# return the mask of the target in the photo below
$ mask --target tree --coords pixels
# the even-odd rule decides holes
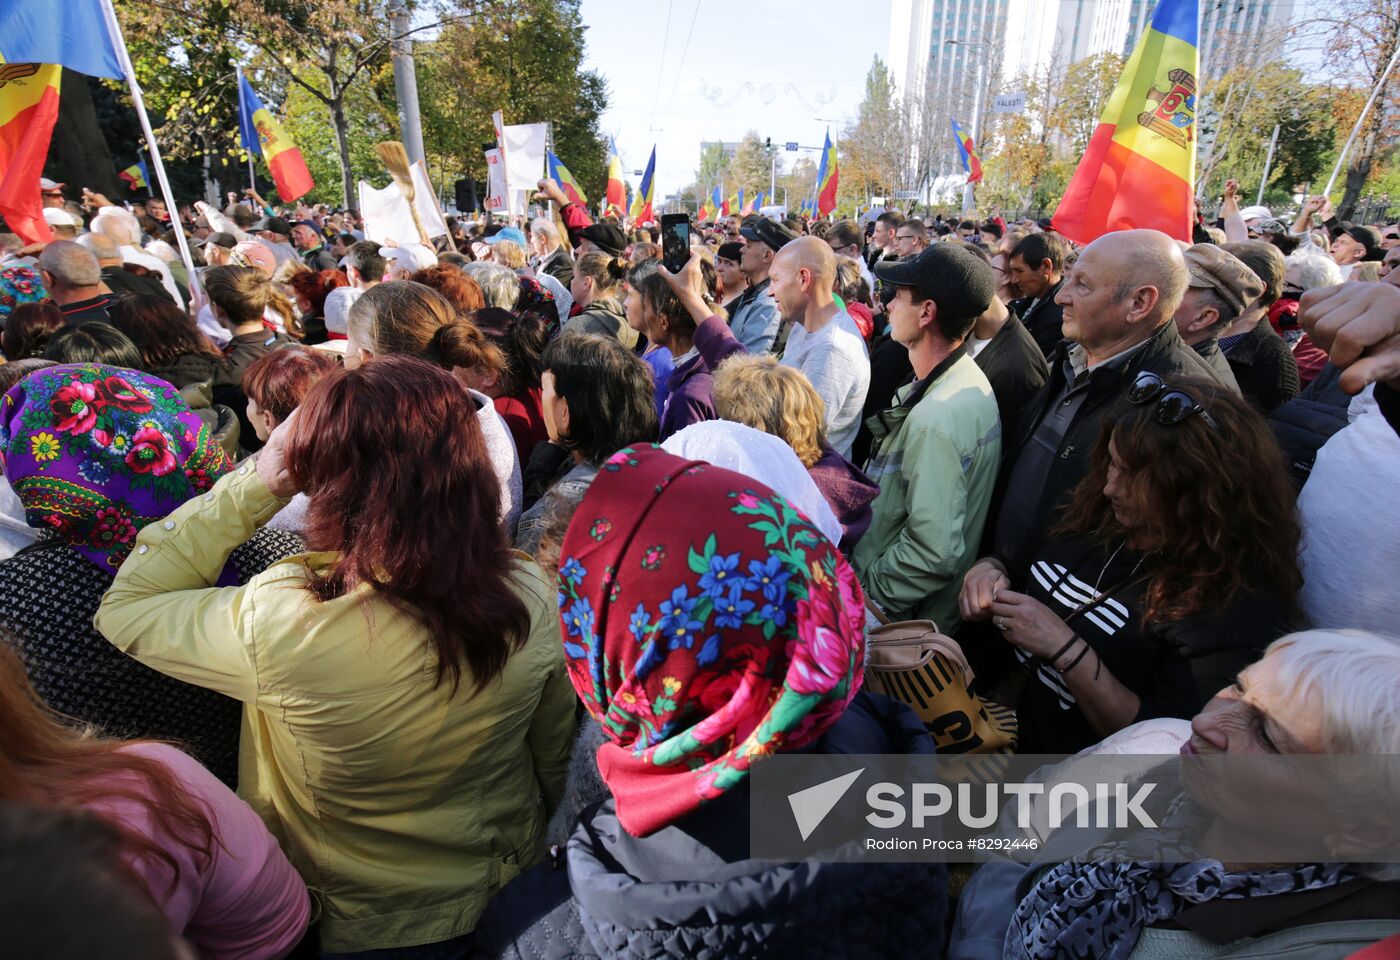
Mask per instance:
[[[494,109],[501,109],[507,123],[550,122],[554,151],[569,168],[592,201],[603,195],[606,181],[606,143],[599,132],[599,120],[608,103],[607,82],[596,72],[582,70],[584,31],[577,0],[509,0],[481,6],[469,0],[455,0],[461,9],[473,13],[446,26],[435,40],[418,46],[418,74],[425,143],[441,168],[484,179],[485,165],[482,146],[495,140],[490,115]]]
[[[716,185],[729,189],[729,161],[721,143],[713,143],[702,151],[693,186],[698,195],[708,195]]]
[[[1400,42],[1400,9],[1393,0],[1337,0],[1335,16],[1319,18],[1326,28],[1328,61],[1342,76],[1355,75],[1363,88],[1362,101],[1379,82]],[[1339,218],[1348,219],[1376,163],[1396,132],[1388,126],[1400,112],[1400,70],[1392,72],[1363,123],[1361,131],[1348,158],[1343,193],[1336,212]],[[1338,136],[1345,140],[1355,123],[1355,112],[1351,122],[1338,128]]]
[[[1062,90],[1052,124],[1054,130],[1068,139],[1069,152],[1076,157],[1082,156],[1100,120],[1103,110],[1119,79],[1126,61],[1121,55],[1109,52],[1092,55],[1069,65],[1065,73]]]
[[[814,198],[818,166],[812,159],[804,156],[795,162],[792,170],[779,175],[778,180],[779,199],[783,198],[783,191],[786,191],[786,203],[790,211],[795,211],[803,200]]]
[[[756,131],[750,130],[745,134],[728,166],[728,181],[725,188],[731,194],[742,187],[745,191],[746,201],[756,196],[757,192],[769,190],[770,183],[770,155]]]
[[[910,141],[906,116],[897,96],[892,76],[882,60],[876,55],[866,76],[865,96],[859,107],[855,121],[842,132],[839,147],[842,179],[838,187],[838,210],[852,210],[872,195],[889,195],[895,191],[911,187],[913,174],[910,162]]]

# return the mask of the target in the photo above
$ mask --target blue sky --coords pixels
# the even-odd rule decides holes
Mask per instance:
[[[587,29],[585,66],[608,78],[611,105],[602,118],[603,133],[615,135],[631,183],[636,184],[632,171],[645,167],[653,142],[657,145],[657,198],[674,192],[692,181],[702,140],[738,140],[750,128],[780,144],[793,141],[820,148],[828,119],[833,130],[854,117],[863,96],[864,79],[874,55],[887,58],[890,7],[886,0],[702,0],[670,0],[581,0],[581,14]],[[818,159],[815,151],[779,154],[789,165],[800,155]]]

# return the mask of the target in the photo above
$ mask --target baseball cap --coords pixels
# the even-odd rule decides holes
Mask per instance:
[[[579,231],[580,238],[588,240],[602,250],[615,256],[621,256],[627,247],[628,243],[626,236],[620,227],[606,223],[595,223]]]
[[[716,257],[728,260],[737,263],[740,258],[743,244],[733,241],[721,244],[716,251]]]
[[[511,241],[523,247],[527,245],[524,233],[520,229],[512,227],[505,227],[490,236],[485,238],[484,242],[490,245],[503,240]]]
[[[290,235],[291,229],[291,224],[284,218],[268,216],[262,219],[254,225],[254,230],[270,232],[281,235]]]
[[[363,293],[360,289],[346,286],[333,289],[326,296],[323,312],[326,328],[329,333],[344,335],[348,329],[348,315],[350,308]]]
[[[196,241],[196,246],[205,246],[211,244],[223,247],[229,249],[235,248],[239,242],[235,236],[226,232],[212,232],[201,241]]]
[[[1362,225],[1347,226],[1344,231],[1351,238],[1365,247],[1367,251],[1362,260],[1379,259],[1382,252],[1380,233],[1374,228]]]
[[[40,178],[40,184],[41,190],[47,190],[49,191],[61,189],[67,185],[65,183],[56,182],[47,178]]]
[[[1263,220],[1272,219],[1272,214],[1268,207],[1264,206],[1248,206],[1239,211],[1240,218],[1247,223],[1252,220]]]
[[[50,226],[66,226],[70,227],[77,226],[75,219],[66,210],[55,207],[48,207],[43,209],[43,216],[46,223]]]
[[[249,267],[255,267],[269,277],[277,270],[277,259],[272,251],[266,244],[256,241],[244,241],[238,243],[233,247],[231,260],[234,265]]]
[[[1268,218],[1257,222],[1253,227],[1258,233],[1265,234],[1278,234],[1280,235],[1288,233],[1289,227],[1282,221],[1275,218]]]
[[[798,235],[794,233],[782,224],[767,218],[761,218],[749,226],[742,226],[739,234],[747,241],[764,243],[776,252],[789,242],[798,239]]]
[[[380,247],[379,254],[387,259],[397,261],[401,267],[411,273],[436,266],[438,262],[435,252],[423,244],[417,243],[412,243],[391,247]]]
[[[988,262],[957,243],[936,243],[911,258],[878,261],[874,269],[876,277],[894,287],[904,286],[915,287],[931,295],[938,307],[960,317],[977,317],[989,307],[997,288],[996,275]]]
[[[1265,283],[1249,267],[1231,253],[1214,244],[1200,243],[1189,247],[1184,253],[1189,273],[1189,287],[1211,289],[1239,315],[1265,291]]]
[[[312,221],[308,220],[299,220],[292,223],[292,227],[299,226],[305,227],[320,235],[321,231],[320,227]]]

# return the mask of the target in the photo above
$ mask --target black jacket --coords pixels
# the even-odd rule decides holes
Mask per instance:
[[[335,256],[328,251],[324,246],[319,246],[313,249],[299,252],[303,261],[312,271],[333,270],[338,269],[338,262]]]
[[[1033,534],[1020,544],[994,544],[1011,569],[1025,569],[1058,510],[1088,471],[1090,455],[1099,435],[1101,424],[1114,410],[1140,372],[1151,371],[1168,380],[1183,377],[1217,380],[1212,370],[1180,337],[1175,322],[1167,321],[1122,365],[1096,367],[1088,372],[1088,395],[1061,441],[1034,508]],[[1012,468],[1050,406],[1067,386],[1066,356],[1070,342],[1064,341],[1051,359],[1048,381],[1028,405],[1022,418],[1019,437],[1008,443],[994,504],[1000,511]],[[988,529],[995,529],[994,519],[989,518]]]
[[[1049,368],[1039,346],[1013,312],[999,331],[974,358],[992,386],[998,407],[1003,438],[1019,437],[1019,425],[1022,413],[1048,378]]]
[[[1008,305],[1019,318],[1040,348],[1044,357],[1049,361],[1063,337],[1062,328],[1062,307],[1054,301],[1064,282],[1063,276],[1038,302],[1034,298],[1026,297],[1011,301]]]
[[[1213,337],[1195,344],[1192,348],[1210,368],[1216,379],[1228,387],[1237,394],[1241,392],[1230,365],[1220,348],[1218,338]]]
[[[101,279],[115,295],[156,295],[171,300],[170,295],[161,282],[158,276],[139,276],[120,266],[106,266],[101,269]]]
[[[567,290],[570,286],[573,275],[574,262],[568,251],[561,245],[551,254],[540,262],[537,268],[538,272],[546,273],[558,280]]]
[[[645,838],[633,838],[620,827],[611,799],[589,808],[569,841],[563,869],[544,863],[515,880],[488,906],[475,932],[475,956],[538,960],[572,958],[773,957],[839,958],[942,957],[947,909],[946,867],[935,863],[825,862],[776,863],[748,858],[750,794],[743,783],[680,821]],[[893,700],[862,692],[815,748],[826,753],[932,753],[932,741],[913,713]]]
[[[1296,397],[1300,390],[1300,381],[1296,362],[1289,346],[1277,333],[1267,318],[1262,318],[1253,330],[1232,345],[1226,354],[1226,358],[1244,397],[1266,415],[1280,405]]]
[[[863,466],[868,460],[873,438],[866,424],[868,419],[889,408],[898,389],[912,378],[913,372],[907,348],[892,339],[887,332],[876,337],[869,350],[870,378],[861,418],[861,424],[854,442],[850,462],[858,467]]]
[[[1348,411],[1351,398],[1340,387],[1341,370],[1328,361],[1314,380],[1295,397],[1269,412],[1268,422],[1282,450],[1289,468],[1289,477],[1296,490],[1301,490],[1310,475],[1318,452],[1330,437],[1349,424]]]

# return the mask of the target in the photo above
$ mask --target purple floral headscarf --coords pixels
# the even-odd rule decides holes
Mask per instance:
[[[227,455],[171,384],[137,371],[92,364],[52,366],[29,375],[0,399],[0,465],[24,506],[29,526],[53,529],[78,552],[111,575],[130,552],[138,531],[209,487],[232,467]]]
[[[836,721],[860,687],[864,632],[863,595],[856,576],[840,553],[805,516],[767,486],[740,474],[681,458],[654,447],[621,450],[606,462],[574,515],[561,550],[559,582],[566,666],[578,694],[609,740],[598,751],[599,770],[613,795],[621,824],[632,835],[648,835],[741,783],[756,757],[810,745]]]

